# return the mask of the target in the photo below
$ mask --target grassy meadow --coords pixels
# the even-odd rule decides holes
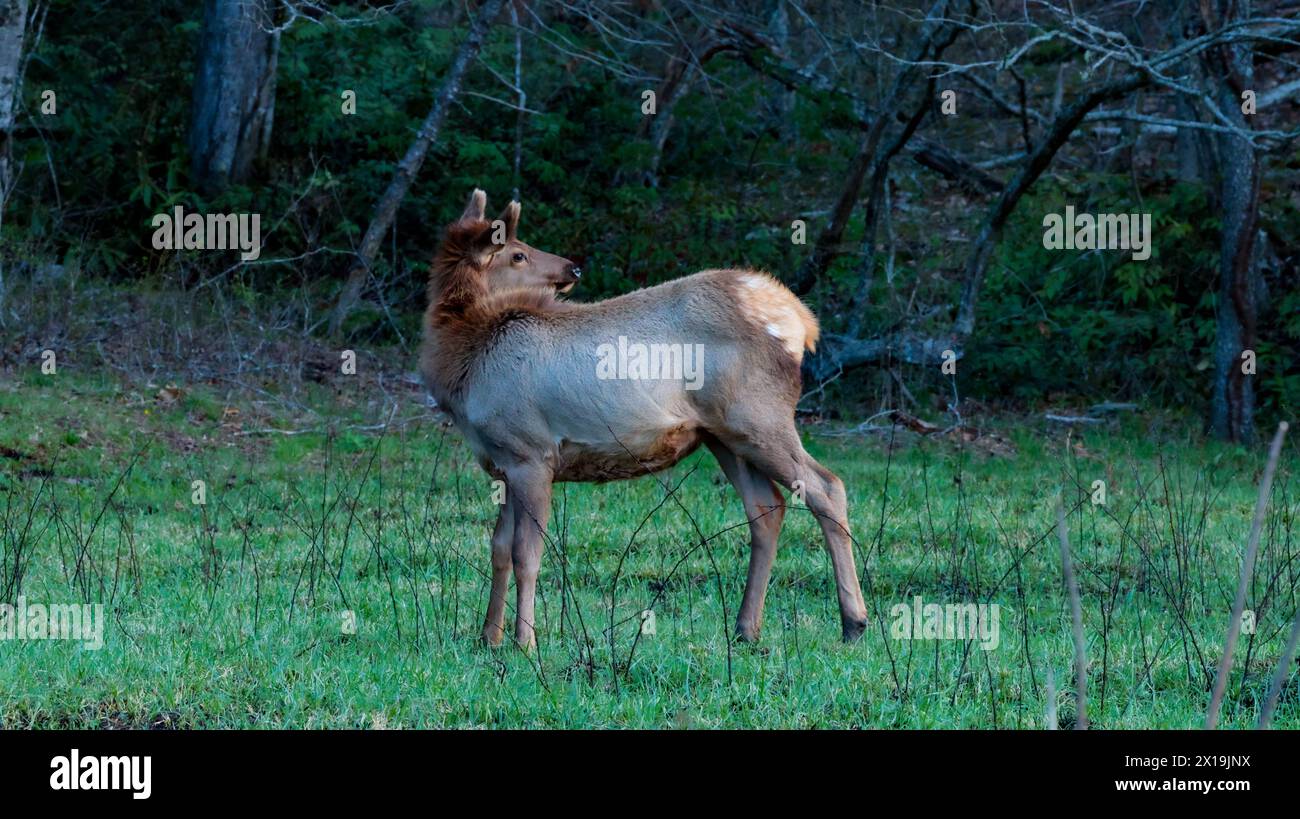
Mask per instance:
[[[1224,636],[1265,452],[1207,445],[1183,419],[1141,415],[1071,433],[1036,418],[982,418],[985,429],[923,438],[906,430],[859,432],[827,423],[805,425],[806,446],[845,480],[871,624],[860,643],[842,645],[829,562],[811,514],[793,509],[787,517],[768,599],[763,639],[756,647],[730,641],[748,562],[748,536],[740,501],[704,449],[655,480],[557,487],[539,598],[539,651],[487,650],[477,640],[488,589],[488,538],[495,512],[491,484],[411,383],[332,377],[277,397],[271,385],[236,392],[216,378],[185,385],[129,380],[116,373],[71,367],[46,376],[33,366],[12,369],[0,388],[0,587],[7,601],[105,604],[104,646],[92,651],[73,641],[0,640],[0,725],[7,727],[536,727],[1041,728],[1052,698],[1063,728],[1074,722],[1071,628],[1053,517],[1059,487],[1063,487],[1087,641],[1089,721],[1098,728],[1181,728],[1201,725]],[[1296,610],[1300,549],[1292,530],[1300,500],[1291,445],[1278,471],[1249,601],[1258,627],[1239,642],[1221,725],[1252,727]],[[973,640],[898,639],[891,609],[920,595],[926,603],[997,603],[1000,609],[998,645],[989,651]],[[1300,725],[1300,695],[1292,673],[1273,721],[1280,728]],[[387,417],[374,422],[377,393],[392,401]],[[1094,480],[1105,481],[1105,504],[1094,503]],[[193,503],[197,480],[204,481],[205,505]]]
[[[159,0],[4,2],[0,30],[0,728],[1070,729],[1190,729],[1204,726],[1229,628],[1272,431],[1288,418],[1218,726],[1253,729],[1278,691],[1273,727],[1300,729],[1300,665],[1286,656],[1300,592],[1300,0],[1246,2],[616,2]],[[715,268],[767,270],[817,314],[820,346],[807,358],[799,424],[806,448],[844,480],[869,625],[860,641],[844,645],[831,564],[812,513],[790,500],[757,645],[733,639],[750,556],[743,504],[704,447],[667,472],[629,482],[556,486],[539,586],[537,651],[481,645],[498,491],[414,377],[437,255],[452,223],[457,257],[481,266],[489,284],[579,285],[562,298],[591,303]],[[645,342],[694,344],[725,336],[693,329],[752,318],[779,338],[790,315],[764,286],[753,300],[700,288],[673,318],[647,298]],[[102,606],[102,645],[6,633],[28,606]],[[990,634],[932,633],[908,617],[983,611]],[[463,332],[484,344],[523,308],[477,295],[466,315],[500,308],[501,324]],[[1056,523],[1063,508],[1081,609],[1083,653]],[[1076,693],[1075,663],[1084,657],[1086,711]],[[541,340],[518,367],[555,349]]]

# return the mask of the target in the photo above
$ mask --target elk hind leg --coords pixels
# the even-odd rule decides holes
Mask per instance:
[[[731,450],[765,474],[791,490],[796,499],[801,497],[817,519],[822,531],[833,568],[842,623],[842,636],[846,642],[858,639],[867,625],[867,615],[855,564],[847,511],[847,498],[843,482],[804,450],[791,418],[778,424],[767,424],[755,429],[744,427],[732,431],[730,437],[722,439]]]
[[[751,535],[751,553],[745,589],[737,619],[736,632],[739,639],[746,642],[758,641],[761,632],[765,598],[777,549],[779,534],[785,512],[785,502],[774,482],[715,438],[708,436],[706,443],[740,496],[749,522]]]

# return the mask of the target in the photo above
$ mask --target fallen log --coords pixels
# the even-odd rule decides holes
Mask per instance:
[[[1104,423],[1105,419],[1088,416],[1069,416],[1046,413],[1045,418],[1050,421],[1069,424],[1085,423],[1090,424]]]

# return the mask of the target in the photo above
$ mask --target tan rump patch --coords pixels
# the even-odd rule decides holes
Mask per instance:
[[[819,333],[817,321],[811,312],[789,289],[766,273],[748,272],[738,276],[739,287],[738,294],[743,313],[770,335],[778,339],[797,362],[801,362],[804,348],[814,352]]]

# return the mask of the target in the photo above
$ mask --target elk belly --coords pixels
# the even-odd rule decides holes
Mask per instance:
[[[554,477],[555,481],[588,482],[600,482],[635,478],[656,472],[674,465],[694,451],[701,441],[698,428],[693,425],[684,423],[650,436],[632,436],[628,439],[588,442],[561,440],[558,444],[558,463]]]

